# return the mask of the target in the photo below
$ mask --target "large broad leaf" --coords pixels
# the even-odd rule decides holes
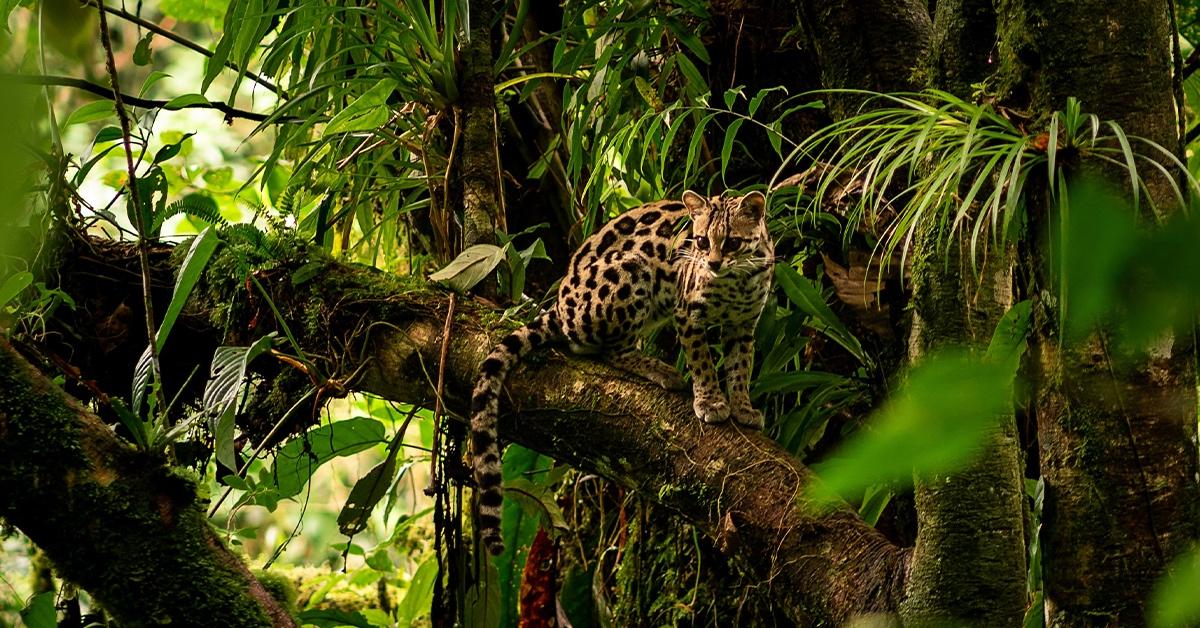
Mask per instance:
[[[55,606],[55,593],[51,591],[37,594],[30,599],[28,603],[20,612],[21,620],[27,628],[57,628],[58,624]]]
[[[391,106],[386,102],[398,84],[394,79],[382,79],[334,116],[325,127],[323,137],[328,137],[334,134],[361,131],[372,131],[385,125],[392,111]]]
[[[276,334],[271,332],[248,347],[228,346],[218,347],[213,356],[210,377],[202,398],[202,404],[209,417],[209,426],[214,438],[215,454],[218,461],[230,469],[237,469],[233,446],[234,419],[241,405],[245,387],[244,382],[250,362],[273,347]]]
[[[869,363],[869,359],[858,340],[837,317],[826,303],[816,283],[801,276],[796,270],[786,263],[778,263],[775,268],[775,277],[783,291],[791,302],[815,319],[811,326],[824,333],[865,364]]]
[[[394,439],[385,459],[357,481],[337,519],[340,532],[348,536],[353,536],[365,529],[371,512],[393,484],[393,480],[397,474],[397,457],[404,434],[400,434]],[[403,475],[411,465],[403,465],[398,474]]]
[[[1012,373],[1007,363],[973,358],[961,353],[950,352],[929,357],[911,371],[902,390],[870,420],[871,429],[861,431],[817,470],[821,479],[806,488],[806,495],[821,505],[841,495],[853,495],[875,484],[909,484],[914,473],[924,477],[952,470],[968,462],[978,453],[981,442],[1000,418],[1011,414],[1011,391]]]
[[[275,485],[278,499],[285,499],[299,494],[317,468],[336,457],[353,455],[386,441],[384,424],[374,419],[358,417],[340,421],[314,429],[289,441],[276,452],[272,469],[268,473]]]
[[[502,617],[510,608],[502,605],[501,598],[502,589],[498,581],[498,571],[494,561],[483,559],[483,577],[476,582],[467,592],[465,598],[466,606],[465,610],[464,625],[469,627],[488,628],[503,626]]]
[[[502,504],[501,521],[501,534],[505,548],[496,561],[498,568],[497,580],[502,611],[500,626],[507,628],[516,628],[518,619],[517,611],[522,575],[521,566],[525,563],[526,555],[539,524],[539,516],[536,512],[531,514],[514,498],[513,494],[506,491],[506,498]],[[519,445],[513,444],[504,451],[502,465],[502,477],[506,487],[526,476],[549,468],[553,461]]]
[[[426,615],[430,612],[434,587],[439,572],[436,555],[431,555],[422,563],[413,577],[404,598],[396,608],[396,626],[411,626],[418,619]]]
[[[490,275],[499,263],[505,259],[505,249],[494,245],[486,244],[479,244],[470,247],[465,250],[444,268],[430,275],[430,279],[436,281],[443,281],[458,292],[465,292]]]

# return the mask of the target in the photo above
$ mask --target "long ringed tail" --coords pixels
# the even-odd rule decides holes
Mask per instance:
[[[503,498],[502,478],[497,426],[500,392],[508,373],[526,354],[558,338],[561,333],[556,314],[552,308],[527,325],[514,331],[503,339],[481,364],[479,376],[472,395],[471,419],[471,449],[474,474],[477,485],[477,525],[483,544],[493,556],[502,553],[504,548],[500,529]]]

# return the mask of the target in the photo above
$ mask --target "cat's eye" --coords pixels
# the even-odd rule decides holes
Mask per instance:
[[[742,245],[743,239],[736,237],[727,237],[724,242],[724,246],[723,247],[725,251],[732,251],[738,248]]]
[[[698,247],[703,250],[707,250],[709,247],[709,241],[707,237],[703,236],[698,236],[695,240]]]

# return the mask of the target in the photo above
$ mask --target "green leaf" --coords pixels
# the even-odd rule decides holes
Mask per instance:
[[[1164,574],[1157,582],[1149,600],[1149,625],[1155,628],[1164,628],[1176,626],[1193,626],[1200,622],[1200,597],[1196,593],[1200,588],[1200,550],[1193,549],[1174,559],[1166,569]]]
[[[183,143],[196,134],[193,132],[184,135],[178,141],[165,145],[156,152],[153,163],[157,164],[170,159],[179,154],[183,147]]]
[[[118,140],[123,139],[123,133],[119,127],[113,126],[105,126],[96,135],[93,140],[93,145]]]
[[[338,516],[337,523],[342,534],[353,536],[366,529],[370,513],[378,503],[387,493],[396,475],[397,458],[403,434],[399,434],[394,440],[385,459],[356,482]],[[401,476],[411,465],[406,465],[400,469]]]
[[[567,525],[553,493],[548,487],[535,484],[522,476],[505,482],[505,497],[511,497],[518,501],[527,513],[541,517],[544,526],[556,533],[566,532],[570,529]]]
[[[333,458],[352,455],[385,442],[385,428],[382,423],[373,419],[359,417],[343,420],[311,430],[290,440],[276,452],[270,475],[279,499],[285,499],[300,494],[314,472],[321,466]]]
[[[866,490],[859,510],[859,514],[862,519],[871,526],[875,526],[882,511],[890,501],[893,495],[892,491],[888,487],[884,486],[873,485]]]
[[[740,128],[746,119],[738,118],[730,124],[725,133],[721,151],[721,175],[724,179],[728,167],[733,146]]]
[[[27,628],[57,628],[58,624],[55,606],[55,592],[49,591],[34,595],[20,612],[21,619]]]
[[[816,320],[816,324],[810,324],[813,328],[824,333],[865,364],[871,363],[858,340],[841,322],[825,302],[816,283],[802,276],[787,263],[777,263],[775,269],[775,276],[780,286],[791,302]]]
[[[148,94],[152,86],[163,79],[171,77],[170,74],[160,71],[152,71],[144,81],[139,91],[139,96],[144,97]]]
[[[230,0],[160,0],[159,9],[166,15],[174,17],[181,21],[185,21],[209,23],[218,21],[225,13]]]
[[[503,627],[502,615],[506,608],[502,606],[498,572],[495,561],[482,560],[484,573],[467,592],[465,597],[466,605],[464,626],[483,628]]]
[[[489,244],[478,244],[470,247],[465,250],[444,268],[430,275],[431,280],[444,282],[454,289],[459,292],[465,292],[490,275],[499,263],[505,259],[506,254],[504,248]]]
[[[191,106],[202,105],[208,105],[210,101],[202,94],[198,93],[185,94],[171,99],[163,105],[163,109],[170,110],[176,110]]]
[[[986,358],[1008,366],[1011,373],[1015,376],[1020,364],[1020,360],[1028,345],[1027,341],[1030,330],[1030,318],[1032,307],[1032,301],[1024,300],[1010,307],[998,323],[986,352]]]
[[[210,227],[194,238],[187,254],[180,268],[170,303],[157,331],[155,339],[155,351],[161,353],[177,319],[208,262],[219,243],[219,239]],[[134,411],[140,413],[145,391],[152,383],[150,379],[152,374],[151,363],[152,354],[148,345],[140,357],[135,369],[132,398]]]
[[[214,446],[216,459],[227,468],[237,470],[237,466],[233,447],[234,419],[243,401],[244,385],[249,365],[255,358],[272,349],[276,335],[273,331],[249,346],[222,346],[217,348],[213,356],[210,378],[203,394],[202,406],[209,415],[209,424],[214,437]]]
[[[439,571],[436,556],[429,556],[420,566],[410,582],[405,596],[396,609],[396,626],[412,626],[416,620],[430,612],[434,587]]]
[[[501,628],[517,628],[518,622],[517,612],[523,568],[529,547],[536,533],[540,519],[537,513],[529,514],[516,499],[505,499],[502,505],[501,518],[501,534],[504,544],[504,552],[494,561],[498,567],[498,583],[500,590],[500,606],[503,610],[500,624]],[[505,485],[529,475],[540,478],[546,474],[539,472],[549,468],[552,460],[522,446],[513,444],[504,449],[502,465],[502,477]]]
[[[207,227],[199,234],[193,238],[187,254],[182,262],[172,295],[172,297],[156,334],[156,349],[162,352],[173,326],[210,260],[220,243],[218,236],[212,227]]]
[[[334,134],[374,130],[384,125],[391,115],[391,108],[387,101],[396,88],[397,82],[392,79],[382,79],[334,116],[325,127],[322,137],[329,137]]]
[[[33,283],[34,277],[31,272],[23,271],[9,276],[0,287],[0,308],[4,307],[18,295]]]
[[[585,571],[574,565],[566,574],[559,597],[563,611],[574,626],[600,626],[601,622],[597,617],[597,611],[592,589],[595,567],[590,571]]]
[[[338,628],[344,626],[353,626],[357,628],[377,628],[362,613],[355,611],[351,612],[333,609],[311,609],[300,612],[297,617],[302,625],[313,625],[323,628]]]
[[[152,50],[150,45],[154,37],[154,33],[148,31],[142,39],[136,44],[132,59],[136,66],[144,66],[151,63]]]
[[[1000,418],[1007,415],[1011,419],[1011,373],[1007,365],[987,360],[973,359],[962,353],[946,352],[927,358],[911,371],[901,391],[870,419],[871,430],[860,430],[818,469],[820,480],[805,487],[806,496],[821,506],[841,495],[851,495],[877,484],[909,485],[914,473],[923,477],[950,471],[970,461],[978,452],[979,445]]]
[[[103,100],[86,104],[73,111],[62,124],[64,129],[77,124],[81,124],[111,117],[115,117],[116,113],[113,101]]]
[[[10,33],[12,32],[8,25],[9,17],[11,16],[11,12],[21,4],[23,0],[0,0],[0,24],[3,28],[5,33]]]

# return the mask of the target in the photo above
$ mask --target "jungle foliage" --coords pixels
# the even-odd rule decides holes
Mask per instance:
[[[1195,6],[1179,4],[1181,148],[1132,134],[1070,97],[1047,111],[1016,111],[985,81],[967,95],[935,89],[880,94],[791,71],[744,70],[730,17],[762,18],[718,2],[383,0],[360,1],[164,0],[127,6],[69,0],[0,2],[8,28],[1,39],[10,130],[0,148],[0,329],[60,385],[103,417],[129,445],[182,471],[207,500],[210,522],[300,623],[320,626],[557,625],[787,625],[796,619],[723,535],[716,538],[641,494],[517,444],[505,452],[504,554],[492,563],[473,550],[460,421],[442,401],[445,364],[422,365],[438,398],[427,407],[355,393],[361,339],[377,321],[341,330],[318,304],[298,317],[276,307],[274,288],[304,293],[330,278],[330,261],[379,269],[407,288],[397,299],[418,304],[429,294],[489,310],[478,323],[498,332],[529,319],[550,300],[572,247],[622,210],[685,191],[769,192],[777,290],[757,329],[752,396],[767,414],[766,434],[821,477],[795,496],[812,516],[847,505],[897,547],[910,548],[917,532],[913,484],[972,465],[998,422],[1023,418],[1037,376],[1030,346],[1049,325],[1057,347],[1083,347],[1096,333],[1115,344],[1104,358],[1114,381],[1166,336],[1191,340],[1200,290],[1200,229],[1192,218],[1197,182]],[[979,267],[1004,255],[1036,249],[1049,282],[1015,300],[984,342],[909,357],[912,268],[923,233],[930,233],[943,261],[965,240],[963,282],[983,285]],[[33,626],[105,624],[104,610],[71,584],[41,581],[0,592],[0,618]],[[1046,615],[1039,525],[1047,489],[1036,466],[1037,428],[1023,433],[1027,530],[1025,626],[1042,626]],[[111,303],[88,280],[56,272],[71,247],[135,251],[136,266],[102,271],[136,276],[140,301]],[[1159,572],[1147,615],[1157,626],[1182,625],[1199,617],[1200,560],[1187,553]],[[795,49],[817,58],[817,3],[798,3],[785,24],[744,33],[760,53]],[[101,355],[82,355],[89,315],[110,322]],[[482,193],[500,208],[483,240],[471,232]],[[178,268],[165,300],[152,297],[154,269]],[[684,364],[668,332],[647,348]],[[319,351],[301,341],[328,327],[327,345]],[[239,328],[242,314],[261,305],[264,320]],[[223,332],[218,342],[196,340],[200,325]],[[479,71],[472,46],[486,48],[487,67]],[[25,541],[15,537],[3,547],[16,556]],[[466,99],[481,90],[495,102]]]

